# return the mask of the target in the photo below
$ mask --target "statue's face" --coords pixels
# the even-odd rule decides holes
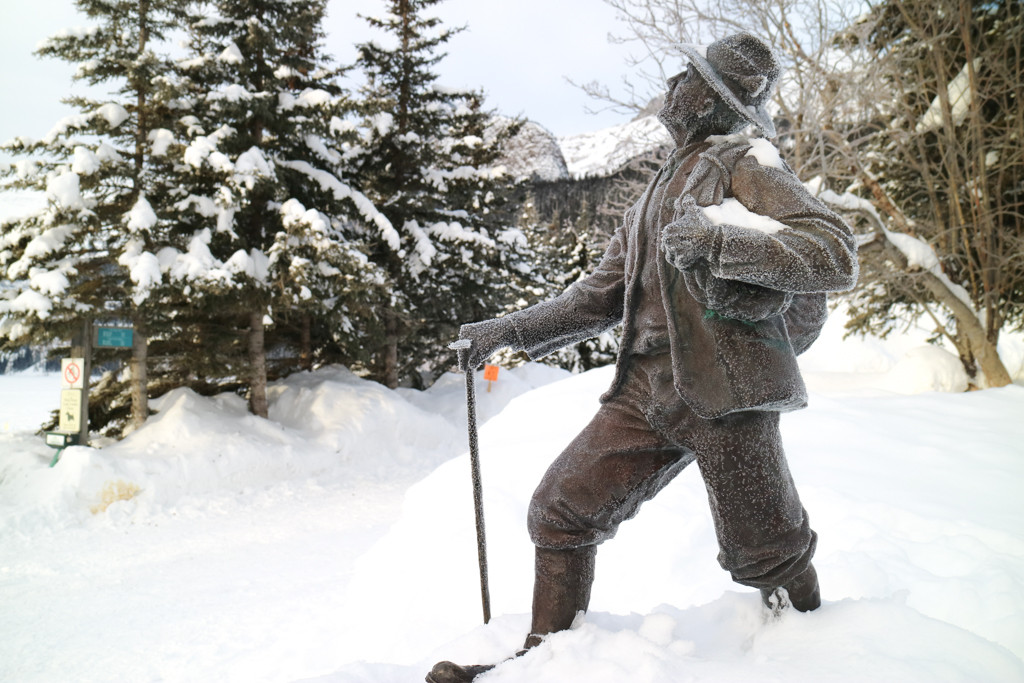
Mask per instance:
[[[664,105],[658,114],[658,119],[667,129],[675,141],[680,146],[693,139],[699,132],[700,122],[708,117],[713,110],[717,95],[691,64],[685,70],[667,80],[667,91]]]

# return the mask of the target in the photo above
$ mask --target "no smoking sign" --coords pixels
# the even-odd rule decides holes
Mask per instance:
[[[84,359],[80,358],[64,358],[61,362],[61,372],[62,388],[67,389],[80,389],[84,388],[84,379],[83,375]]]

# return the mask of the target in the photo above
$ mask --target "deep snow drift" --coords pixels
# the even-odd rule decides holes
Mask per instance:
[[[533,557],[524,522],[528,499],[547,464],[591,417],[612,373],[609,367],[578,376],[532,364],[503,374],[490,393],[480,380],[481,445],[494,620],[482,626],[461,376],[449,375],[427,392],[389,391],[335,367],[293,377],[273,387],[271,420],[252,418],[234,395],[206,399],[178,390],[154,402],[159,413],[128,439],[101,449],[69,448],[56,468],[48,468],[52,453],[32,431],[56,402],[58,377],[26,374],[0,378],[0,681],[315,681],[334,683],[419,681],[437,659],[471,662],[499,661],[520,645],[528,626]],[[838,315],[802,362],[811,390],[811,408],[782,417],[792,470],[821,541],[816,558],[825,603],[818,612],[767,618],[755,591],[734,585],[719,568],[706,498],[696,468],[687,470],[600,550],[591,612],[578,625],[483,679],[496,682],[859,681],[1024,681],[1024,507],[1019,494],[1024,477],[1024,386],[968,393],[944,393],[962,380],[939,349],[920,350],[920,334],[889,341],[840,341]]]

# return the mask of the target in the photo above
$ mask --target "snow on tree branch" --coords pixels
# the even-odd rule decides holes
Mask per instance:
[[[400,236],[386,216],[380,212],[366,196],[342,182],[334,175],[326,171],[316,168],[306,161],[278,161],[280,166],[294,170],[305,175],[316,182],[323,190],[331,192],[336,199],[341,200],[348,199],[352,201],[363,216],[376,225],[382,237],[391,249],[397,252],[401,246]]]
[[[132,293],[132,300],[137,306],[147,299],[153,287],[161,283],[162,277],[160,263],[157,256],[149,252],[144,251],[142,241],[137,239],[131,239],[117,262],[128,270],[130,279],[134,285]]]
[[[126,226],[130,232],[149,231],[157,222],[157,217],[150,204],[144,195],[140,195],[136,203],[128,214],[128,218]]]
[[[43,137],[42,142],[49,145],[55,142],[57,138],[66,135],[69,130],[83,128],[90,125],[96,117],[103,118],[111,129],[117,128],[129,118],[128,110],[116,103],[105,103],[89,114],[75,114],[63,118]]]
[[[906,259],[906,267],[908,271],[922,270],[931,274],[958,300],[971,312],[980,325],[984,326],[984,316],[975,308],[966,289],[962,286],[952,282],[942,269],[940,260],[932,247],[921,239],[906,233],[892,231],[888,229],[872,203],[849,192],[839,194],[831,190],[825,190],[818,193],[819,198],[827,204],[840,209],[862,213],[870,216],[878,229],[878,233]]]
[[[32,313],[41,320],[45,320],[49,315],[53,307],[53,301],[48,297],[31,289],[26,289],[11,300],[5,301],[0,301],[0,314],[15,313]]]

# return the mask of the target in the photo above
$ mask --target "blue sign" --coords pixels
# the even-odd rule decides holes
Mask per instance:
[[[97,327],[97,338],[96,347],[131,348],[133,340],[133,328]]]

